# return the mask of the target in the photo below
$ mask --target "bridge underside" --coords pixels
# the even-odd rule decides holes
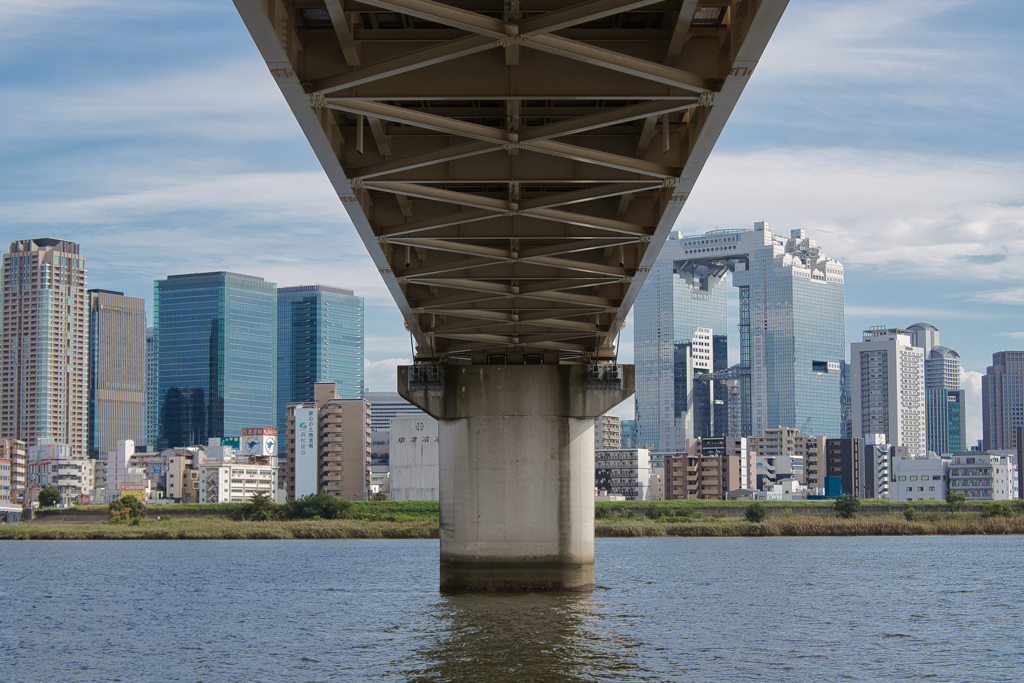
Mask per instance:
[[[568,374],[524,367],[615,363],[617,334],[785,7],[785,0],[500,0],[234,0],[237,8],[416,340],[416,363],[434,366],[521,366],[434,375],[419,384],[398,389],[439,419],[453,443],[441,444],[442,468],[484,468],[485,475],[441,480],[443,554],[485,573],[489,561],[504,578],[485,585],[460,573],[450,587],[586,588],[587,562],[593,568],[593,433],[578,428],[632,392],[632,372]],[[538,581],[507,581],[509,566],[527,571],[531,556],[501,550],[525,533],[510,516],[529,513],[548,517],[531,521],[535,530],[569,520],[584,542],[564,542],[565,555],[538,550],[534,560],[548,568]],[[567,463],[557,476],[559,506],[528,506],[502,498],[505,512],[486,525],[477,522],[491,510],[479,488],[499,480],[514,488],[530,479],[525,466],[541,477],[550,460]],[[470,439],[466,420],[523,417],[524,410],[534,417],[493,431],[537,430],[511,445]],[[545,410],[558,424],[545,422],[531,404],[488,400],[508,387],[546,393]],[[585,569],[567,581],[550,580],[552,562]],[[479,407],[461,404],[467,390],[482,391]],[[455,494],[456,479],[473,490]]]

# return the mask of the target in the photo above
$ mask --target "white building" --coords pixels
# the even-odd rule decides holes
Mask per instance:
[[[68,504],[89,502],[94,485],[94,475],[93,460],[81,457],[72,457],[72,447],[64,444],[47,444],[28,447],[27,473],[30,487],[38,490],[50,486],[55,486],[60,493],[63,503]]]
[[[890,499],[895,502],[905,502],[927,500],[945,501],[947,495],[949,482],[950,458],[928,457],[924,458],[894,457],[892,460],[890,494]]]
[[[926,405],[924,349],[913,346],[913,335],[909,330],[873,327],[863,333],[863,341],[851,344],[850,385],[851,389],[853,436],[859,438],[869,434],[885,434],[889,445],[906,447],[910,456],[926,456]]]
[[[595,450],[595,487],[601,492],[624,496],[626,500],[650,500],[649,492],[651,467],[649,450],[644,448],[631,449]]]
[[[273,498],[277,490],[278,464],[276,454],[276,430],[261,428],[261,432],[275,432],[275,438],[261,434],[243,434],[243,440],[250,437],[258,443],[245,447],[248,453],[244,455],[238,454],[229,446],[221,444],[219,439],[211,438],[199,466],[199,503],[245,502],[251,500],[254,494],[262,492]],[[256,430],[242,430],[247,432]]]
[[[959,492],[965,495],[968,503],[993,500],[1014,500],[1018,499],[1016,462],[1014,456],[982,452],[970,452],[954,455],[949,470],[949,492]]]
[[[797,479],[786,479],[778,483],[765,485],[763,490],[764,494],[764,500],[771,501],[795,501],[806,500],[809,492],[808,487],[802,484]]]
[[[398,501],[409,500],[439,500],[439,462],[438,421],[425,415],[421,417],[391,417],[391,445],[389,466],[391,491],[390,500]]]

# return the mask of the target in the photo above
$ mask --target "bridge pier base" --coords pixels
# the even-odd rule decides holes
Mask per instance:
[[[410,367],[399,367],[399,393],[439,421],[440,509],[440,589],[445,592],[591,591],[594,584],[594,419],[633,394],[635,383],[634,366],[621,366],[620,380],[597,377],[583,365],[482,365],[478,366],[447,366],[431,381],[409,380]]]

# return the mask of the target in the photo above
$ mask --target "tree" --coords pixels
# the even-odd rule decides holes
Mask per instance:
[[[278,514],[278,506],[269,493],[260,491],[253,494],[250,500],[240,505],[232,514],[232,519],[238,521],[242,520],[265,521],[270,520]]]
[[[386,501],[387,499],[387,495],[382,492],[378,492],[374,494],[373,499],[375,501]]]
[[[947,496],[946,500],[949,505],[952,512],[960,512],[962,509],[966,501],[966,495],[962,492],[950,492]]]
[[[746,520],[752,523],[760,523],[765,521],[768,516],[768,510],[766,505],[760,501],[755,501],[745,507],[745,516]]]
[[[992,517],[1006,517],[1011,518],[1015,516],[1015,512],[1012,504],[1008,501],[992,501],[983,505],[981,513],[981,517],[985,518]]]
[[[57,487],[50,485],[40,490],[38,497],[40,507],[51,507],[61,500],[61,495]]]
[[[904,510],[903,515],[907,521],[913,521],[916,517],[917,513],[913,507],[909,507]]]
[[[321,519],[337,519],[349,517],[352,502],[338,498],[326,493],[307,495],[286,504],[283,510],[283,516],[290,518],[307,519],[317,517]]]
[[[129,495],[123,496],[112,501],[108,507],[108,520],[115,521],[130,520],[132,524],[137,524],[145,514],[145,505],[138,497]]]
[[[839,517],[848,519],[856,517],[859,511],[861,505],[861,501],[857,497],[840,495],[835,497],[834,502],[834,508],[835,514]]]

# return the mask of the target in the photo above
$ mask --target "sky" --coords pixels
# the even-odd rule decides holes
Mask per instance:
[[[961,353],[968,404],[968,441],[981,438],[980,380],[995,351],[1024,348],[1024,75],[1024,3],[1014,0],[792,0],[676,224],[684,235],[766,221],[778,234],[801,228],[846,269],[846,341],[854,342],[868,326],[931,322],[941,329],[941,342]],[[47,236],[78,241],[87,260],[90,286],[146,298],[151,312],[153,281],[175,273],[229,270],[263,277],[282,286],[319,283],[351,288],[366,301],[366,389],[394,390],[395,366],[411,359],[410,338],[391,299],[231,2],[219,1],[39,0],[0,4],[0,242]],[[632,326],[622,332],[619,362],[632,362]],[[631,418],[631,400],[616,411]]]

